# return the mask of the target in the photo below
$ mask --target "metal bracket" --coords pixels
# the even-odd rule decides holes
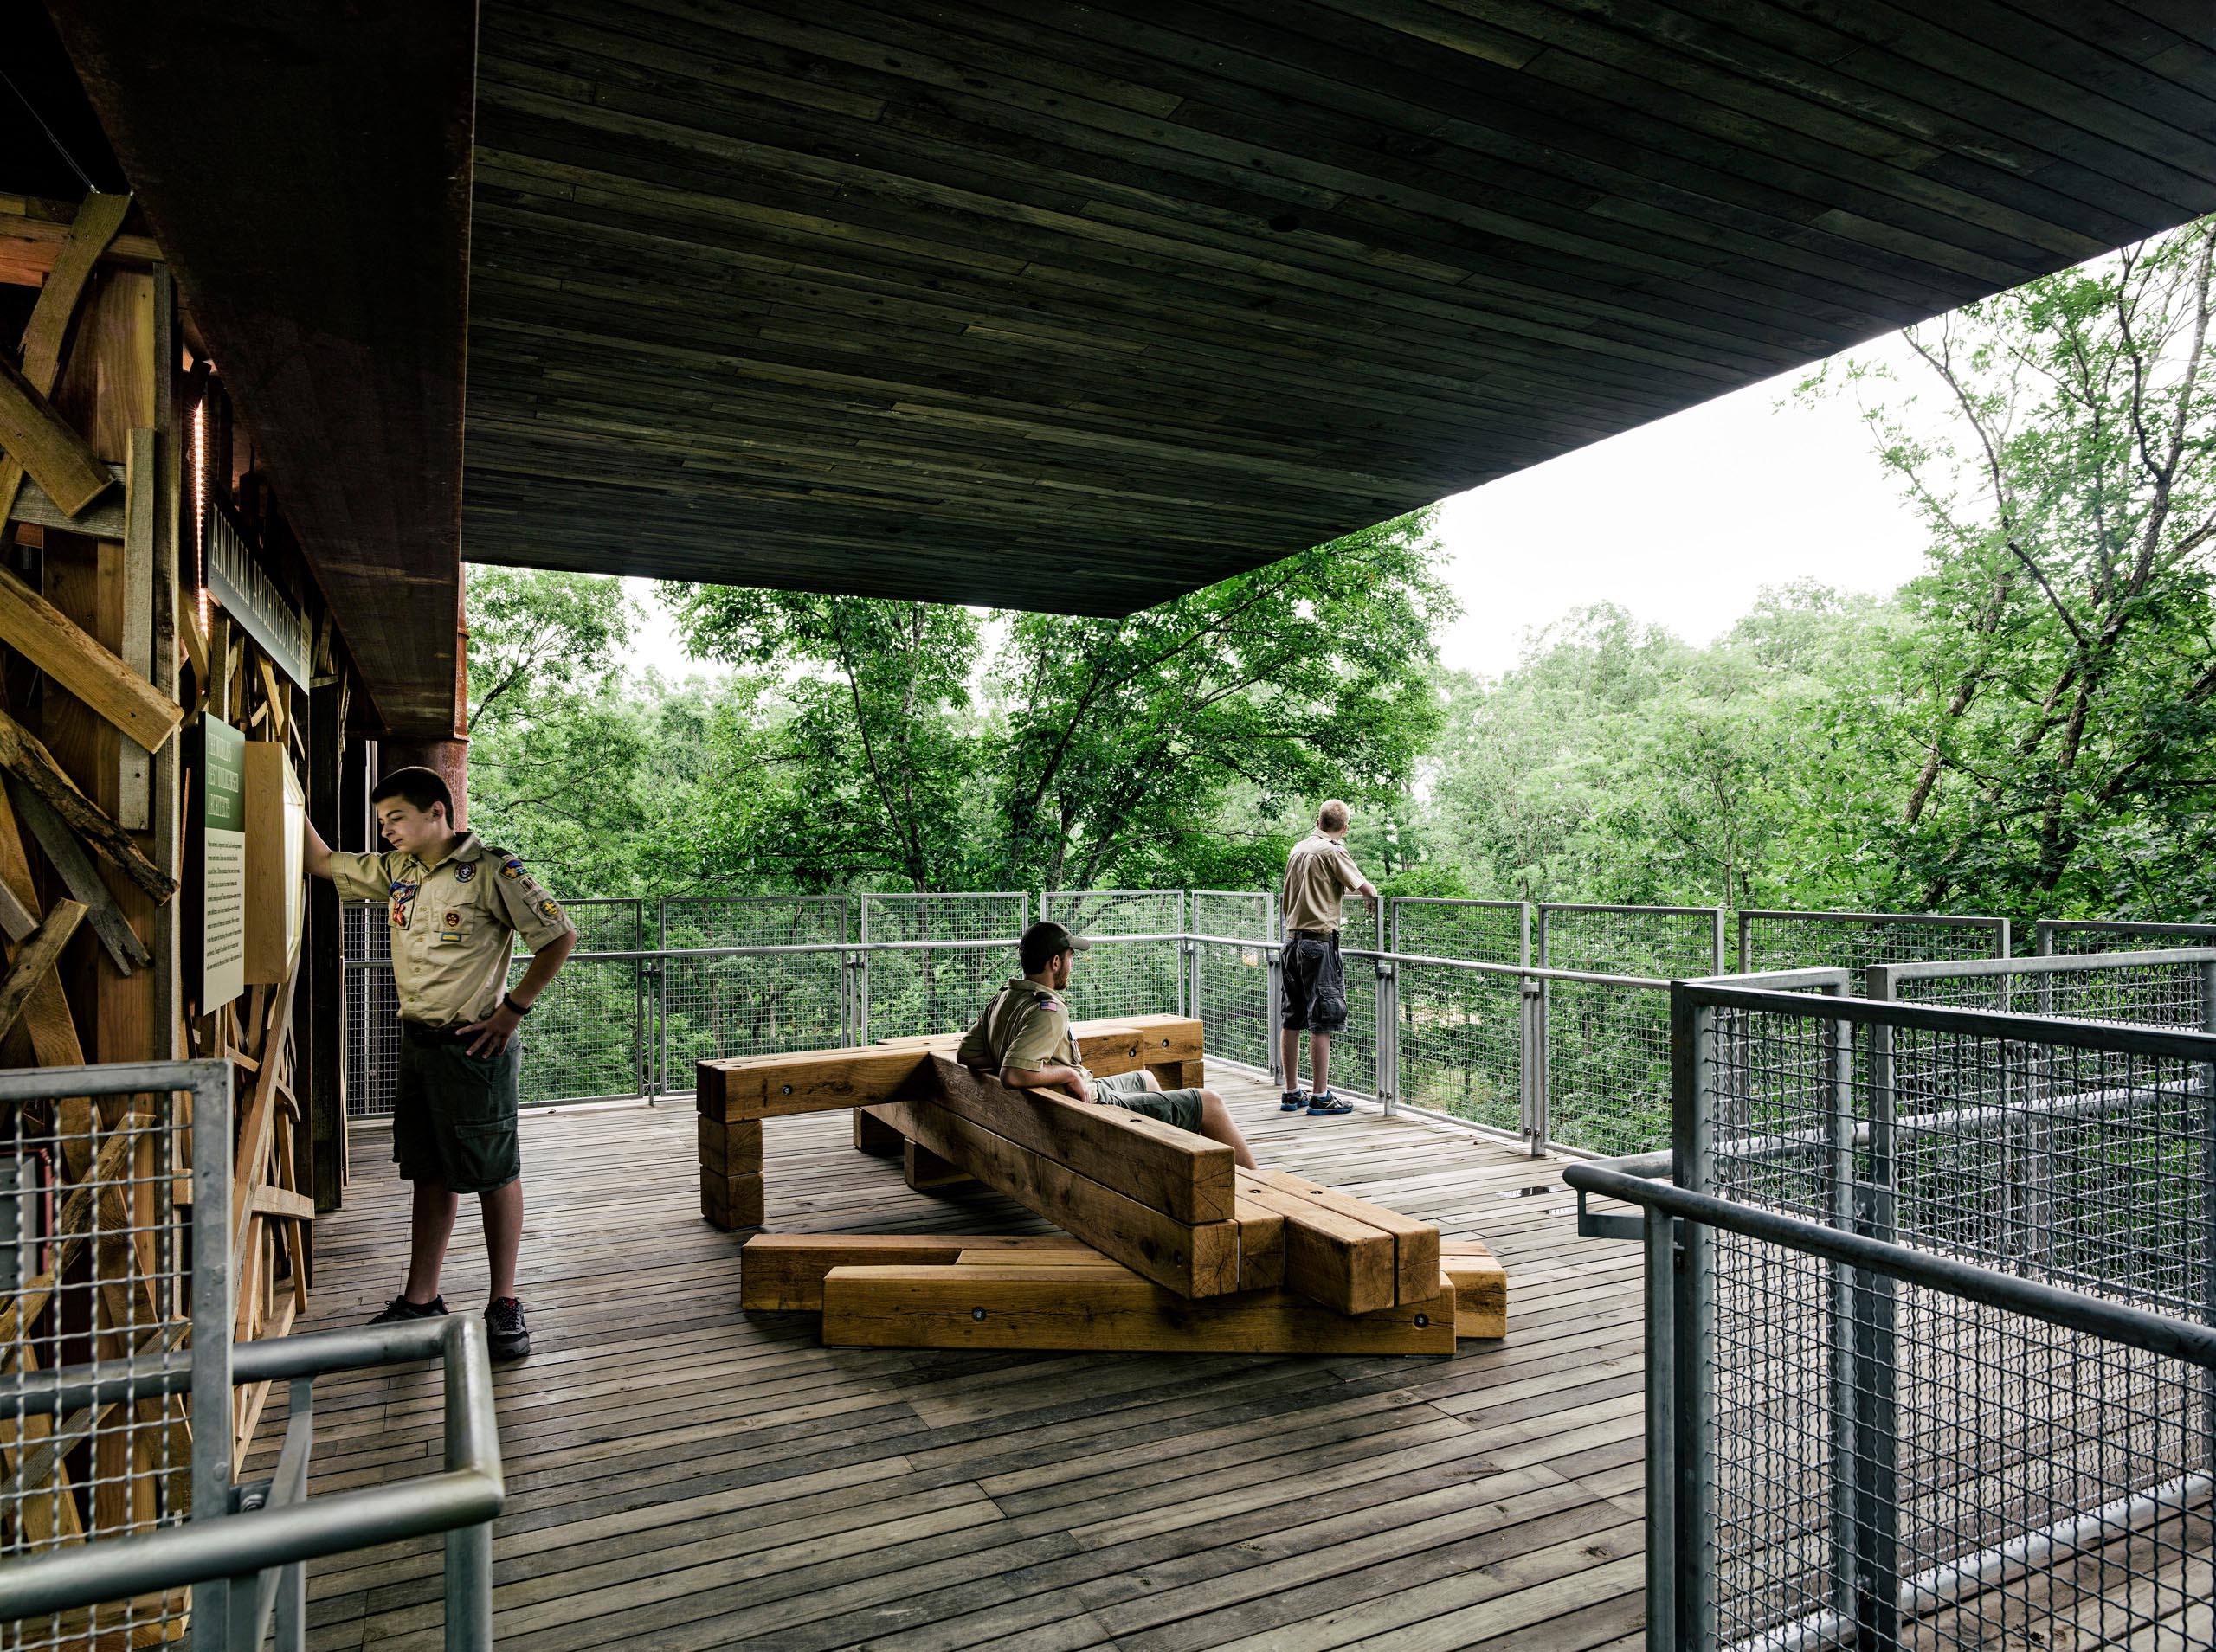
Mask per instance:
[[[1587,1195],[1583,1190],[1577,1190],[1576,1231],[1580,1237],[1644,1243],[1646,1237],[1645,1218],[1639,1214],[1620,1214],[1590,1211],[1588,1207]],[[1673,1221],[1673,1237],[1681,1227],[1681,1222]]]

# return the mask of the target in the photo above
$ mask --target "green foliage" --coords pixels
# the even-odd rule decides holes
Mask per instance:
[[[704,791],[718,818],[697,857],[710,885],[796,889],[1245,886],[1277,876],[1286,845],[1324,794],[1387,804],[1404,794],[1440,715],[1427,672],[1436,626],[1453,610],[1434,574],[1426,516],[1391,522],[1118,620],[1012,614],[987,627],[969,610],[879,600],[701,587],[667,591],[693,652],[738,666],[746,714],[718,722]]]

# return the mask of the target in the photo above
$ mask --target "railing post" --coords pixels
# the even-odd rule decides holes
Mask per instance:
[[[2216,1327],[2216,1062],[2203,1064],[2200,1074],[2202,1101],[2200,1116],[2202,1199],[2202,1227],[2204,1317],[2206,1323]],[[2203,1367],[2204,1423],[2209,1443],[2207,1473],[2216,1480],[2216,1367]],[[2203,1030],[2216,1034],[2216,961],[2202,966]]]
[[[1712,1239],[1705,1228],[1688,1221],[1673,1283],[1676,1423],[1675,1545],[1677,1555],[1676,1645],[1706,1648],[1715,1645],[1717,1542],[1712,1512],[1716,1448],[1712,1360],[1713,1321]],[[1714,1122],[1714,1010],[1695,1003],[1685,983],[1673,983],[1671,992],[1673,1181],[1701,1194],[1713,1192]]]
[[[1520,977],[1519,1070],[1522,1109],[1521,1128],[1533,1158],[1544,1155],[1550,1135],[1550,1120],[1548,1104],[1546,1047],[1548,1033],[1546,983],[1536,977]]]
[[[1834,1608],[1856,1630],[1855,1647],[1897,1647],[1899,1635],[1898,1487],[1895,1283],[1891,1277],[1858,1267],[1838,1269],[1844,1290],[1843,1314],[1835,1326],[1840,1380],[1834,1392],[1834,1456],[1833,1469]],[[1894,1028],[1877,1023],[1870,1027],[1867,1177],[1849,1184],[1846,1210],[1852,1231],[1890,1244],[1897,1241]]]
[[[1677,1652],[1678,1557],[1675,1495],[1678,1479],[1676,1327],[1674,1317],[1678,1264],[1674,1219],[1651,1204],[1643,1212],[1645,1233],[1646,1462],[1645,1503],[1646,1530],[1646,1642],[1650,1652]]]
[[[1380,960],[1376,965],[1375,1013],[1376,1025],[1376,1087],[1385,1116],[1391,1117],[1396,1113],[1399,1096],[1398,1029],[1398,965]]]
[[[667,898],[657,900],[657,948],[664,955],[655,962],[656,999],[656,1042],[654,1083],[656,1096],[670,1090],[668,1078],[668,968]]]
[[[1282,1054],[1283,1039],[1279,1028],[1282,1006],[1282,953],[1273,945],[1265,943],[1264,955],[1266,976],[1265,1036],[1267,1048],[1266,1064],[1273,1081],[1285,1087],[1292,1083],[1291,1076],[1285,1072]]]

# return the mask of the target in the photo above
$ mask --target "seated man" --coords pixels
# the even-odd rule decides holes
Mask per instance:
[[[1256,1160],[1217,1091],[1200,1087],[1163,1091],[1152,1075],[1142,1070],[1097,1079],[1083,1067],[1062,997],[1071,980],[1075,954],[1091,944],[1055,922],[1041,922],[1028,928],[1018,943],[1024,976],[1012,980],[991,1001],[957,1048],[957,1060],[973,1070],[995,1073],[1003,1083],[1015,1088],[1062,1089],[1083,1102],[1118,1105],[1232,1147],[1238,1166],[1255,1169]]]

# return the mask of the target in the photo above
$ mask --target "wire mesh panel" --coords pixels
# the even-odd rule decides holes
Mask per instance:
[[[1124,1015],[1175,1013],[1181,1001],[1182,942],[1176,939],[1155,942],[1118,942],[1105,938],[1120,935],[1180,935],[1184,932],[1186,904],[1182,890],[1092,890],[1050,892],[1043,899],[1044,916],[1079,935],[1103,939],[1105,942],[1089,950],[1078,963],[1068,997],[1073,1018],[1083,1019]]]
[[[2007,955],[2009,930],[2006,919],[1965,916],[1932,916],[1876,913],[1747,910],[1738,913],[1736,967],[1741,973],[1820,967],[1843,967],[1858,973],[1871,965]]]
[[[1694,1266],[1709,1309],[1700,1411],[1714,1420],[1701,1446],[1711,1501],[1715,1637],[1719,1643],[1969,1645],[2210,1645],[2209,1478],[2216,1464],[2216,1385],[2189,1361],[1719,1229],[1705,1236]],[[1693,1171],[1704,1192],[2097,1298],[2193,1321],[2216,1322],[2216,1039],[2050,1021],[2002,1024],[1961,1012],[1821,1000],[1794,1010],[1724,1004],[1703,1044],[1689,1136],[1713,1141]]]
[[[1398,1080],[1400,1098],[1506,1131],[1519,1129],[1522,1122],[1523,983],[1519,977],[1403,963],[1398,966]],[[1530,909],[1521,903],[1401,897],[1390,902],[1388,937],[1393,952],[1513,965],[1529,962]]]
[[[640,951],[645,945],[642,903],[635,900],[582,900],[564,904],[579,933],[575,955],[534,1004],[519,1034],[522,1047],[518,1098],[524,1106],[605,1097],[626,1097],[641,1094],[645,1076],[647,1016],[641,965],[637,959],[598,959],[580,955],[602,951]],[[519,953],[510,966],[509,987],[521,982],[531,960]]]
[[[187,1205],[190,1107],[174,1095],[158,1093],[54,1102],[0,1101],[0,1378],[13,1382],[103,1360],[154,1360],[187,1348],[190,1312]],[[0,1408],[0,1569],[16,1559],[175,1525],[189,1514],[192,1465],[186,1399],[149,1386],[57,1412],[26,1405],[21,1394]],[[180,1637],[186,1621],[187,1594],[182,1589],[42,1617],[0,1622],[0,1648],[9,1652],[147,1645]],[[229,1420],[218,1416],[207,1424],[222,1436]]]
[[[1400,1012],[1398,1056],[1400,1097],[1410,1103],[1453,1114],[1502,1131],[1515,1132],[1522,1127],[1523,990],[1521,977],[1404,962],[1397,966]]]
[[[1602,983],[1551,980],[1544,983],[1544,1076],[1549,1140],[1570,1147],[1610,1154],[1659,1148],[1668,1142],[1670,1089],[1667,993]],[[1550,968],[1658,980],[1708,976],[1716,971],[1719,915],[1716,909],[1543,905],[1537,908],[1538,962]]]
[[[861,896],[860,940],[873,948],[888,944],[908,950],[870,951],[866,966],[864,1041],[960,1032],[971,1024],[995,992],[1021,970],[1015,943],[1028,922],[1028,897],[1021,892],[935,895],[867,894]],[[1004,948],[949,948],[928,943],[1004,940]]]
[[[2106,954],[2060,954],[1994,964],[1945,963],[1880,967],[1867,975],[1869,996],[1968,1008],[1994,1009],[2071,1019],[2193,1030],[2216,1030],[2210,983],[2216,975],[2216,947]]]
[[[2216,945],[2216,923],[2142,922],[2115,920],[2039,920],[2035,927],[2035,951],[2040,955],[2141,950],[2165,948]]]
[[[389,1118],[393,1111],[400,1043],[397,998],[390,961],[390,930],[384,903],[345,903],[342,910],[345,1032],[345,1072],[346,1109],[349,1118]]]
[[[1269,1065],[1271,1040],[1277,1035],[1270,1019],[1268,960],[1261,942],[1272,938],[1273,898],[1269,893],[1198,890],[1189,892],[1189,919],[1194,935],[1229,938],[1249,945],[1195,942],[1191,1012],[1202,1020],[1205,1054],[1263,1068]]]
[[[672,899],[660,903],[661,945],[671,955],[694,948],[736,947],[815,947],[824,950],[799,953],[758,953],[722,957],[665,956],[654,963],[654,1002],[659,1015],[654,1087],[659,1091],[690,1092],[698,1061],[801,1050],[838,1047],[848,1042],[845,958],[840,946],[847,938],[846,902],[838,897],[774,897],[728,899]]]

